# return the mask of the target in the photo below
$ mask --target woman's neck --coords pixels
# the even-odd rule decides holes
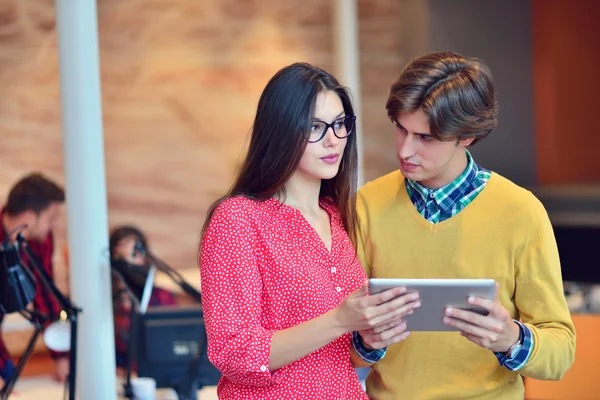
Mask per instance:
[[[313,214],[320,212],[319,198],[321,185],[321,180],[312,178],[305,177],[299,174],[294,174],[284,186],[285,190],[285,196],[280,199],[283,203],[299,210],[304,213]]]

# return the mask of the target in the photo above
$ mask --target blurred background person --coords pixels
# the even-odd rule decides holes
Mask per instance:
[[[136,226],[126,225],[116,227],[112,232],[109,239],[110,255],[111,260],[121,260],[127,263],[128,274],[123,274],[123,279],[113,274],[112,284],[115,339],[116,362],[120,374],[127,365],[127,350],[129,342],[129,333],[131,324],[132,302],[130,296],[127,292],[125,284],[140,298],[144,283],[149,272],[150,264],[145,251],[148,247],[147,237]],[[150,296],[149,306],[173,306],[178,304],[175,294],[167,290],[154,286]]]
[[[53,281],[53,263],[54,243],[53,230],[60,217],[65,197],[63,188],[39,173],[31,173],[18,181],[11,189],[5,204],[0,213],[0,241],[9,240],[14,242],[18,233],[22,232],[32,251],[35,261],[48,281]],[[34,310],[47,318],[43,323],[44,329],[51,323],[58,319],[60,315],[61,307],[55,298],[44,286],[41,282],[38,272],[32,269],[34,275],[36,279],[36,295],[33,301]],[[9,380],[14,373],[15,368],[1,335],[0,336],[0,375],[5,382]],[[55,379],[64,382],[69,372],[69,364],[68,353],[59,353],[51,351],[51,355],[55,362]],[[31,268],[27,254],[22,250],[21,257],[26,266]],[[0,311],[0,327],[4,316]]]

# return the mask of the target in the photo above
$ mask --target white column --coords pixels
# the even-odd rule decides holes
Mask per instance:
[[[357,124],[358,163],[359,187],[363,185],[364,181],[362,126],[361,90],[360,83],[360,68],[358,34],[358,22],[356,0],[335,0],[333,4],[334,26],[334,38],[336,75],[342,84],[350,88],[353,95]]]
[[[70,279],[72,298],[77,305],[83,309],[79,319],[77,355],[77,398],[87,400],[105,400],[116,399],[116,372],[110,273],[108,254],[108,226],[104,159],[96,0],[55,0],[60,68],[60,80],[67,206]]]

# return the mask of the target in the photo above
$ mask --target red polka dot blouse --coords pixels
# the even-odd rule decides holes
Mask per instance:
[[[223,375],[218,387],[219,399],[368,399],[360,384],[350,360],[351,334],[346,334],[318,350],[275,371],[269,371],[269,356],[273,332],[294,326],[319,316],[337,307],[346,296],[361,286],[366,277],[342,224],[338,210],[330,201],[321,201],[321,205],[330,215],[332,239],[331,252],[327,249],[316,232],[299,211],[274,199],[261,202],[242,197],[234,197],[223,202],[216,210],[203,240],[200,261],[203,303],[208,341],[208,357]]]

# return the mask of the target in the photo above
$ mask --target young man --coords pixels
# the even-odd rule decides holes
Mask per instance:
[[[31,248],[37,264],[44,272],[48,279],[53,279],[53,241],[52,230],[60,215],[65,198],[63,189],[53,182],[38,174],[31,174],[18,181],[10,191],[6,204],[0,213],[0,241],[4,241],[10,234],[9,240],[15,240],[18,232],[18,227],[26,224],[26,228],[22,230],[23,235]],[[36,310],[50,319],[46,325],[58,319],[61,309],[55,298],[48,292],[41,282],[38,274],[34,273],[36,280],[36,295],[33,302]],[[15,367],[10,357],[4,342],[0,335],[0,375],[5,382],[13,375]],[[68,374],[69,361],[66,353],[60,353],[50,352],[56,363],[56,379],[63,382]],[[29,264],[27,255],[23,250],[21,257],[25,263]],[[0,324],[4,316],[0,312]]]
[[[541,203],[528,191],[476,164],[467,148],[491,133],[497,123],[497,106],[490,70],[482,61],[447,52],[429,54],[410,63],[392,87],[387,104],[388,115],[395,125],[396,149],[401,168],[366,185],[358,192],[358,207],[361,231],[358,246],[359,257],[370,278],[493,278],[499,283],[495,301],[478,298],[469,301],[490,311],[488,317],[457,309],[446,309],[442,322],[458,329],[461,333],[412,332],[407,339],[396,344],[398,331],[396,326],[384,332],[362,331],[355,335],[354,346],[366,361],[377,362],[367,380],[367,391],[371,399],[524,399],[523,376],[547,380],[559,380],[574,362],[575,331],[563,294],[558,252],[551,224]],[[389,345],[386,356],[380,359],[382,351],[371,351]]]

